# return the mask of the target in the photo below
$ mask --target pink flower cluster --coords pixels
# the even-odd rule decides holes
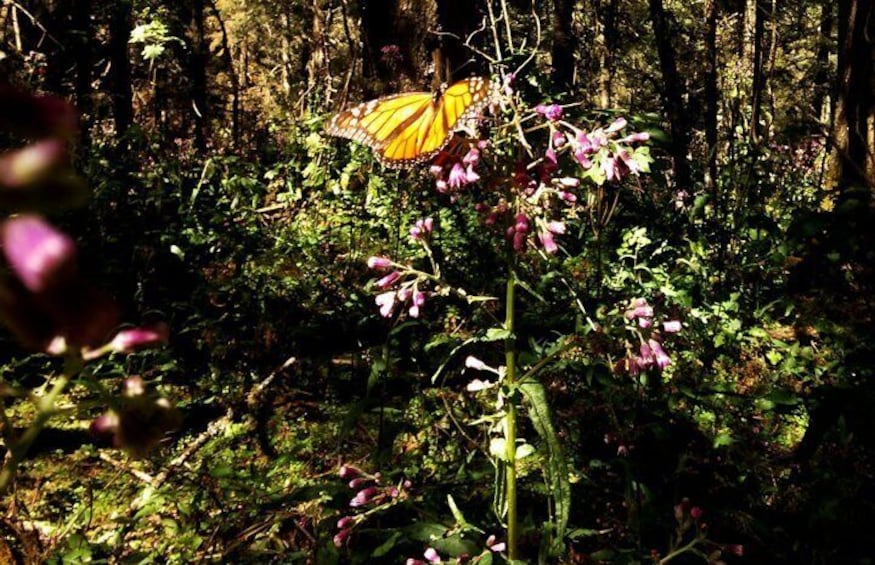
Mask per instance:
[[[458,140],[449,149],[440,153],[435,159],[429,170],[435,180],[436,189],[441,193],[454,193],[466,186],[480,180],[480,175],[476,170],[481,161],[481,156],[488,146],[488,142],[484,140],[473,142]],[[467,146],[467,151],[462,156],[458,148],[463,149]]]
[[[411,228],[409,232],[411,239],[416,240],[422,240],[428,238],[433,231],[434,223],[433,219],[430,216],[416,221],[415,225]]]
[[[339,471],[339,476],[344,479],[349,479],[348,488],[358,491],[349,503],[349,507],[356,509],[368,506],[372,508],[385,504],[391,504],[405,498],[412,484],[409,480],[404,480],[398,485],[383,485],[381,472],[370,474],[352,465],[344,464]],[[365,514],[343,516],[339,519],[336,525],[338,532],[333,539],[335,546],[340,547],[347,543],[354,528],[366,519]]]
[[[618,132],[628,125],[626,120],[622,117],[617,119],[606,129],[598,128],[588,133],[578,130],[573,136],[564,134],[558,131],[554,132],[554,141],[562,137],[567,137],[559,144],[563,146],[568,142],[571,148],[574,159],[585,169],[592,169],[596,160],[606,180],[611,181],[620,180],[629,174],[637,175],[644,170],[639,162],[635,158],[629,147],[632,143],[647,141],[649,137],[648,132],[641,132],[633,133],[617,140]]]
[[[429,278],[427,274],[396,263],[387,257],[373,256],[366,261],[369,268],[381,271],[389,270],[389,272],[374,282],[373,286],[383,291],[375,297],[375,302],[379,307],[382,317],[391,317],[399,305],[407,305],[408,315],[413,318],[419,317],[427,299],[427,292],[421,289],[420,285]],[[409,231],[411,240],[423,247],[431,259],[431,255],[428,240],[434,228],[434,221],[430,216],[416,221]],[[432,261],[432,266],[437,273],[437,268]]]
[[[581,178],[560,173],[563,167],[559,159],[564,155],[571,157],[571,162],[582,167],[584,171],[581,177],[589,177],[601,185],[605,180],[617,181],[629,174],[637,174],[645,169],[649,158],[645,152],[638,156],[631,144],[649,139],[648,133],[636,133],[620,138],[620,131],[627,126],[626,119],[619,118],[606,128],[598,128],[590,132],[586,132],[562,120],[563,111],[560,105],[537,105],[534,111],[546,119],[550,130],[548,146],[542,157],[533,163],[518,162],[511,181],[522,197],[514,209],[502,198],[494,206],[484,202],[475,203],[475,209],[480,212],[486,225],[499,224],[500,219],[506,226],[505,237],[516,252],[524,252],[530,247],[540,248],[552,255],[558,251],[557,236],[566,233],[565,223],[554,216],[558,211],[561,215],[562,205],[573,208],[579,200],[577,192],[581,184]],[[434,171],[445,170],[439,166]],[[461,168],[457,176],[461,179]]]
[[[420,559],[410,558],[406,560],[405,565],[417,565],[438,564],[445,563],[437,551],[432,547],[428,547],[423,554],[424,560]],[[481,555],[491,552],[501,553],[507,548],[505,542],[497,542],[496,535],[490,535],[486,541],[486,548]],[[458,563],[466,562],[471,557],[467,555],[462,555],[457,558]]]
[[[632,354],[622,359],[615,364],[615,372],[636,375],[655,366],[660,370],[664,369],[671,364],[671,359],[662,347],[661,342],[663,333],[668,334],[678,333],[682,327],[681,321],[675,320],[662,321],[662,330],[653,327],[654,313],[653,309],[644,298],[635,298],[625,311],[624,316],[626,320],[636,322],[640,343],[638,355]]]

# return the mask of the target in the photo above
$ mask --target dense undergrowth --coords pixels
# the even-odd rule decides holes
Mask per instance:
[[[481,212],[435,190],[425,171],[393,172],[379,167],[365,148],[330,142],[323,132],[326,116],[315,112],[283,126],[283,143],[255,155],[165,150],[144,130],[119,143],[96,139],[77,164],[94,192],[86,206],[54,217],[77,240],[82,271],[118,300],[122,320],[162,320],[171,326],[167,347],[95,359],[69,385],[51,421],[23,460],[5,506],[0,559],[40,562],[402,563],[409,558],[477,559],[477,563],[503,562],[503,464],[488,417],[505,400],[531,410],[518,431],[532,449],[518,458],[519,548],[523,562],[590,563],[738,562],[865,563],[871,554],[866,535],[875,517],[871,364],[871,221],[867,196],[843,201],[820,187],[825,144],[811,136],[754,147],[740,142],[711,195],[699,188],[679,190],[671,185],[657,117],[627,116],[637,130],[650,132],[651,173],[585,188],[589,206],[566,222],[558,254],[530,253],[518,260],[517,322],[510,337],[497,331],[505,315],[500,299],[506,288],[507,250],[493,246]],[[138,459],[87,432],[105,410],[108,391],[120,391],[135,374],[182,413],[177,429]],[[427,261],[407,230],[427,216],[437,225],[428,244],[444,278],[466,291],[428,300],[421,315],[380,316],[369,258],[389,256],[420,265]],[[521,368],[537,367],[537,386],[496,399],[478,394],[471,355],[497,365],[512,340]],[[63,368],[58,358],[27,354],[5,333],[0,348],[3,385],[40,391]],[[654,363],[633,369],[628,360],[640,350],[629,329],[663,340],[668,354]],[[25,429],[35,410],[23,395],[7,393],[5,431]],[[589,128],[610,127],[617,115],[566,109]],[[681,329],[652,334],[661,322],[681,323]],[[381,490],[362,495],[378,472],[380,483]],[[355,516],[355,530],[337,524]]]

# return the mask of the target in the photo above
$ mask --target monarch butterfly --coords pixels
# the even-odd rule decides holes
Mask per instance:
[[[489,81],[481,77],[473,77],[458,82],[435,93],[421,92],[411,92],[392,95],[365,102],[339,113],[332,118],[326,129],[328,134],[354,140],[372,148],[380,161],[386,166],[396,168],[406,168],[430,159],[443,149],[452,137],[457,124],[475,114],[488,100]]]

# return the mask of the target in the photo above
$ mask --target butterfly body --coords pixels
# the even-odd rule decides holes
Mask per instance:
[[[395,168],[405,168],[428,160],[438,153],[449,141],[459,123],[473,116],[488,101],[489,81],[481,77],[473,77],[455,83],[435,93],[423,92],[401,93],[365,102],[339,113],[332,118],[326,129],[329,134],[350,139],[371,147],[384,165]]]

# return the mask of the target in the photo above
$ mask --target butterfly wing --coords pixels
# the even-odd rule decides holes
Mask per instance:
[[[479,110],[488,98],[489,82],[481,77],[474,77],[456,83],[449,87],[439,96],[424,92],[403,93],[366,102],[337,114],[328,125],[327,132],[332,135],[348,138],[371,147],[384,165],[397,168],[404,168],[429,159],[442,149],[453,135],[453,130],[458,122],[469,117]]]
[[[394,136],[401,125],[409,118],[418,116],[432,103],[432,95],[425,92],[415,92],[394,95],[365,102],[339,113],[332,118],[326,129],[328,134],[350,139],[368,146],[377,151],[384,147]]]

